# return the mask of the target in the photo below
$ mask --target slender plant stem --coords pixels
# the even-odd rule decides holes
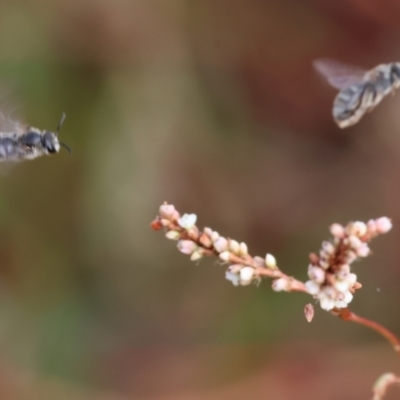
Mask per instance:
[[[394,334],[386,328],[374,321],[359,316],[354,313],[347,308],[343,309],[337,309],[333,312],[337,315],[342,319],[346,321],[351,321],[365,326],[376,331],[385,338],[391,343],[395,351],[400,355],[400,339]]]

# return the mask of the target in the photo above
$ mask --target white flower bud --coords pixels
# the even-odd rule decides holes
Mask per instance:
[[[271,254],[267,253],[265,259],[265,263],[268,268],[273,269],[277,267],[277,265],[275,257]]]
[[[275,279],[272,283],[272,289],[277,292],[284,291],[288,290],[289,282],[286,278],[278,278],[280,279]]]
[[[214,231],[213,230],[211,237],[212,241],[215,242],[220,236],[218,232]]]
[[[328,311],[332,310],[335,306],[335,301],[329,298],[325,297],[320,300],[320,304],[321,308],[327,311]]]
[[[349,273],[347,277],[346,278],[346,279],[349,283],[350,289],[357,281],[357,275],[353,273]]]
[[[348,291],[349,287],[350,287],[350,283],[346,280],[336,280],[334,284],[335,289],[339,291],[340,292],[344,292]]]
[[[246,256],[248,253],[248,248],[246,244],[247,243],[241,242],[239,246],[239,255],[244,256]]]
[[[177,231],[172,230],[170,231],[169,231],[165,234],[166,238],[167,238],[171,240],[175,240],[179,239],[180,235],[181,234]]]
[[[232,273],[228,269],[225,274],[225,278],[233,283],[234,286],[238,286],[239,284],[240,279],[239,274]]]
[[[367,226],[364,222],[358,221],[357,221],[353,223],[352,230],[353,234],[360,237],[364,236],[367,232]]]
[[[230,259],[230,253],[229,251],[225,251],[219,254],[220,259],[226,262],[228,262]]]
[[[235,254],[239,254],[240,247],[239,242],[235,241],[237,240],[230,239],[229,242],[229,249]]]
[[[312,295],[317,295],[320,291],[321,290],[320,285],[315,282],[316,281],[310,280],[305,283],[305,286],[309,294],[310,293]]]
[[[240,284],[244,286],[250,284],[252,281],[254,277],[255,271],[252,267],[247,267],[249,266],[245,267],[240,270]]]
[[[345,301],[341,300],[336,300],[334,303],[334,307],[339,308],[346,308],[348,305]]]
[[[178,220],[178,224],[183,228],[186,230],[189,230],[195,226],[197,219],[197,218],[196,214],[185,214],[180,218]]]
[[[190,258],[192,261],[196,261],[202,258],[203,256],[202,251],[201,253],[200,249],[196,251],[195,251],[192,253]]]

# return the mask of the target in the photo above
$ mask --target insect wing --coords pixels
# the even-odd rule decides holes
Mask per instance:
[[[327,59],[318,59],[313,61],[313,65],[317,72],[319,72],[328,82],[332,87],[339,89],[343,89],[356,84],[362,82],[367,72],[367,71],[359,68],[343,64],[333,60]]]

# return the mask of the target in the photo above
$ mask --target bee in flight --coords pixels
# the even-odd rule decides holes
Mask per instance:
[[[54,132],[43,130],[29,126],[25,126],[17,122],[6,120],[2,114],[0,116],[3,120],[0,126],[0,162],[31,160],[46,154],[54,154],[59,152],[62,145],[71,155],[71,149],[65,144],[59,141],[58,136],[59,131],[65,119],[65,114],[63,113],[58,125],[57,130]]]
[[[390,93],[394,93],[400,86],[400,63],[396,62],[385,64],[381,64],[368,71],[353,67],[348,66],[332,60],[324,59],[320,59],[313,62],[314,68],[326,78],[329,84],[335,88],[340,90],[334,101],[332,113],[335,121],[340,128],[346,128],[357,123],[363,117],[365,113],[372,111],[382,100],[386,96]]]

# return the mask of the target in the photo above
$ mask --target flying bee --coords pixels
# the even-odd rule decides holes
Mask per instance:
[[[325,77],[330,85],[340,90],[334,100],[332,113],[335,121],[340,128],[346,128],[357,123],[363,117],[365,113],[372,111],[382,100],[386,96],[390,93],[394,93],[400,86],[400,62],[394,62],[386,64],[381,64],[368,71],[353,67],[347,66],[332,60],[320,59],[313,62],[315,69]]]
[[[2,113],[0,116],[1,121],[0,126],[0,162],[5,161],[15,161],[32,160],[45,154],[54,154],[59,152],[62,146],[71,154],[71,149],[65,143],[58,141],[58,134],[65,119],[65,114],[63,113],[57,127],[55,132],[45,130],[41,131],[40,129],[29,126],[25,126],[17,122],[6,119]]]

